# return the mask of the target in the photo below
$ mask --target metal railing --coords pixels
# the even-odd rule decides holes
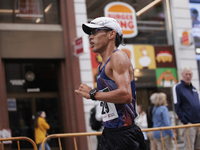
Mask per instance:
[[[31,143],[34,149],[35,150],[37,150],[37,146],[33,140],[27,137],[12,137],[10,138],[0,138],[1,146],[1,150],[5,150],[4,149],[3,141],[17,141],[17,144],[18,150],[20,150],[20,141],[23,141],[21,140],[26,141],[27,141]]]
[[[76,137],[85,136],[87,136],[89,139],[90,149],[93,150],[92,147],[91,135],[92,136],[100,135],[103,133],[101,132],[83,132],[81,133],[69,133],[57,134],[53,134],[48,136],[43,140],[42,145],[42,150],[45,150],[45,144],[47,141],[48,140],[52,138],[58,138],[58,142],[60,150],[62,150],[62,147],[60,138],[72,137],[74,141],[74,144],[75,150],[78,150],[77,147]],[[190,149],[191,150],[191,146],[188,132],[188,128],[193,127],[199,127],[199,133],[200,131],[200,123],[196,124],[190,124],[186,125],[170,126],[166,127],[152,128],[142,129],[143,132],[147,132],[148,135],[148,132],[153,131],[160,131],[162,145],[163,149],[164,150],[165,150],[163,139],[162,132],[161,132],[162,130],[166,130],[173,129],[174,134],[175,136],[176,131],[174,130],[182,128],[186,128],[186,129],[188,140],[189,145]],[[178,150],[177,141],[176,135],[175,137],[176,150]]]
[[[58,138],[59,149],[62,150],[62,147],[60,138],[73,137],[74,142],[75,150],[78,150],[77,147],[76,137],[84,136],[88,136],[89,137],[89,141],[91,149],[92,150],[92,147],[91,136],[101,135],[103,133],[101,132],[82,132],[80,133],[70,133],[56,134],[52,134],[48,136],[43,140],[42,145],[42,150],[45,150],[45,144],[47,141],[48,140],[52,138]]]
[[[163,139],[162,132],[161,132],[162,130],[166,130],[173,129],[173,132],[175,136],[176,134],[176,131],[174,130],[182,128],[186,128],[188,142],[190,149],[191,150],[192,150],[191,147],[191,145],[189,137],[188,128],[193,127],[199,127],[199,133],[200,131],[200,123],[197,124],[192,124],[182,125],[172,126],[164,127],[154,128],[142,129],[143,132],[147,132],[148,133],[150,131],[160,131],[162,145],[163,149],[164,150],[165,150]],[[173,137],[175,137],[176,150],[178,150],[177,141],[177,140],[176,136]]]

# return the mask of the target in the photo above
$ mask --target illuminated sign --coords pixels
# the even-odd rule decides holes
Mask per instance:
[[[185,30],[182,34],[182,45],[186,46],[190,44],[190,42],[189,33],[186,31]]]
[[[135,11],[133,8],[133,7],[126,3],[120,2],[110,2],[104,9],[104,13],[106,17],[110,17],[116,19],[119,23],[122,29],[123,35],[124,38],[128,38],[135,37],[137,34],[138,33],[137,28],[136,18]]]

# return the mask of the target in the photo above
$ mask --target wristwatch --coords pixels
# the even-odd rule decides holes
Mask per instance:
[[[92,89],[89,93],[90,94],[90,98],[93,100],[97,100],[95,98],[95,95],[97,91],[96,89]]]

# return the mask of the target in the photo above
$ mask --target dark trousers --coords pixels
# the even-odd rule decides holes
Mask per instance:
[[[97,138],[97,150],[100,150],[99,143],[100,145],[101,135],[98,135]]]
[[[99,150],[146,150],[146,145],[143,134],[141,130],[136,124],[129,126],[120,128],[118,129],[112,129],[104,128],[99,146]]]

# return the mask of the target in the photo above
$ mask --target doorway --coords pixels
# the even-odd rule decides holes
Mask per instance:
[[[50,130],[48,130],[48,134],[60,133],[60,110],[58,105],[60,101],[59,96],[57,78],[58,80],[58,73],[57,69],[59,65],[59,61],[55,60],[33,60],[5,60],[5,68],[6,84],[8,107],[9,121],[12,137],[21,136],[25,136],[30,138],[35,141],[34,130],[34,124],[37,112],[42,110],[46,112],[46,118],[47,122],[50,126]],[[23,149],[32,149],[32,145],[25,141],[20,142],[20,147]],[[49,143],[52,149],[58,147],[58,143],[56,139],[52,139]],[[17,149],[17,143],[13,142],[12,149]]]
[[[60,126],[59,109],[60,111],[58,104],[58,93],[54,92],[50,92],[52,93],[27,93],[19,94],[21,93],[13,94],[8,94],[8,102],[11,101],[13,105],[8,104],[9,118],[10,128],[12,132],[11,132],[13,137],[21,136],[25,136],[30,138],[35,141],[34,130],[34,124],[36,116],[36,113],[41,110],[46,112],[46,118],[47,122],[50,126],[50,130],[47,130],[48,134],[53,134],[60,133]],[[30,149],[33,147],[32,146],[29,142],[23,141],[19,143],[22,149]],[[52,139],[49,143],[50,147],[54,149],[57,149],[58,145],[57,139]],[[12,149],[17,149],[17,143],[13,142],[12,147]]]

